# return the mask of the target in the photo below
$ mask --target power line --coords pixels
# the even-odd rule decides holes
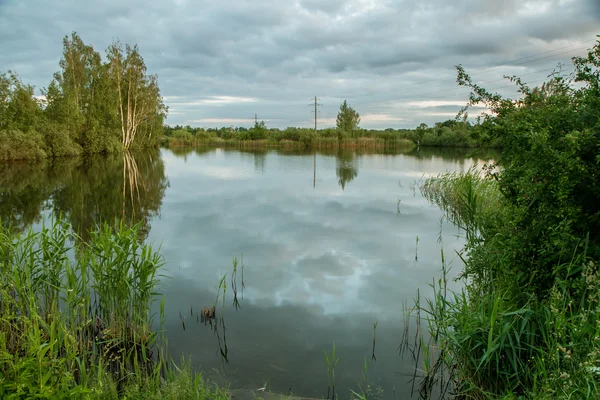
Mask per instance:
[[[431,95],[435,95],[441,93],[450,92],[459,89],[458,87],[454,87],[450,89],[440,90],[431,92],[414,94],[408,96],[404,96],[392,99],[382,100],[370,102],[360,103],[354,103],[355,106],[358,105],[362,106],[369,105],[379,104],[397,101],[398,100],[411,100],[415,99],[415,95],[418,98],[422,96]],[[545,69],[534,71],[520,76],[525,76],[542,72],[546,72],[553,71],[553,69]],[[502,77],[501,79],[497,79],[486,81],[481,82],[481,84],[492,83],[506,80]],[[508,86],[513,86],[512,84]]]
[[[533,62],[542,60],[580,50],[587,49],[587,46],[581,47],[539,58],[532,59],[528,61],[521,62],[513,65],[506,65],[514,63],[518,61],[524,60],[560,50],[586,42],[591,42],[591,40],[587,40],[585,41],[579,42],[566,46],[528,56],[513,60],[505,61],[494,66],[486,67],[472,70],[469,74],[471,76],[476,76],[488,71],[508,66],[519,66]],[[449,77],[447,78],[442,78],[423,82],[385,91],[378,91],[362,93],[359,96],[364,97],[386,93],[399,91],[432,83],[436,83],[441,82],[455,80],[455,77]],[[337,96],[334,98],[348,98],[357,97],[357,96]],[[388,85],[391,82],[387,81]]]
[[[558,53],[555,52],[584,43],[592,42],[597,40],[586,40],[561,47],[512,60],[504,61],[498,65],[471,70],[470,76],[480,75],[485,72],[503,67],[510,66],[507,64],[514,64],[511,66],[518,66],[550,58],[588,48],[588,46],[572,49]],[[398,97],[394,99],[390,99],[359,103],[354,103],[354,105],[364,106],[389,103],[401,100],[414,100],[432,95],[434,96],[453,91],[456,92],[461,89],[458,87],[452,87],[454,88],[424,93],[410,94],[412,95]],[[455,78],[444,78],[427,81],[391,90],[367,93],[363,93],[358,96],[365,97],[387,93],[396,92],[415,87],[422,86],[427,84],[447,81],[456,79]],[[322,104],[317,103],[318,98],[314,97],[314,102],[308,105],[314,108],[314,116],[315,130],[317,129],[318,109]],[[543,69],[520,75],[525,76],[542,72],[552,71],[554,69]],[[482,84],[503,81],[504,78],[481,82]],[[514,86],[514,84],[494,88],[488,90],[496,90]],[[255,114],[255,123],[258,123],[257,114]],[[431,99],[441,98],[439,97],[427,97]],[[536,83],[530,81],[530,85]],[[353,98],[351,96],[346,98]],[[556,53],[548,55],[550,53]],[[547,56],[539,57],[543,55]]]

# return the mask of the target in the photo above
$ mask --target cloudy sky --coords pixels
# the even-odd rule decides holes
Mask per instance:
[[[503,74],[518,74],[532,84],[540,84],[558,63],[569,63],[570,57],[582,54],[594,44],[596,34],[600,34],[600,0],[227,0],[211,1],[173,0],[112,0],[91,2],[71,0],[0,0],[0,71],[15,69],[23,80],[40,88],[47,86],[61,56],[62,36],[75,30],[101,54],[114,38],[139,45],[150,72],[158,74],[165,101],[170,108],[168,123],[198,126],[251,126],[255,113],[271,127],[313,126],[313,113],[309,104],[316,95],[319,99],[319,126],[332,126],[340,103],[345,99],[361,114],[363,128],[408,127],[452,118],[466,99],[468,90],[456,87],[453,65],[464,64],[478,82],[507,95],[515,95],[514,89],[501,79]]]

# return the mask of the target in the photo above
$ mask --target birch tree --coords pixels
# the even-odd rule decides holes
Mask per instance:
[[[159,89],[156,76],[147,74],[146,66],[137,46],[125,45],[125,52],[120,42],[116,41],[107,50],[111,78],[118,96],[118,111],[120,123],[122,144],[125,149],[131,148],[138,136],[151,136],[158,117],[161,124],[166,112]]]

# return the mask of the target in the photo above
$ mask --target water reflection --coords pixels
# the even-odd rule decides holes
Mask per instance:
[[[58,159],[51,162],[32,164],[3,164],[4,171],[0,179],[0,217],[3,223],[21,231],[39,220],[41,212],[45,209],[50,209],[55,215],[62,214],[71,224],[76,233],[86,240],[90,230],[103,221],[111,221],[120,220],[127,224],[141,223],[140,239],[144,239],[149,232],[151,219],[158,214],[168,184],[163,161],[158,151],[147,151],[139,154],[128,153],[117,155],[88,157],[84,159]]]
[[[346,184],[350,182],[357,177],[358,173],[358,167],[356,159],[354,153],[351,151],[340,149],[339,150],[336,157],[336,173],[340,187],[344,190]]]
[[[412,370],[409,364],[403,364],[398,354],[398,346],[402,329],[402,317],[399,309],[397,319],[379,322],[377,329],[377,362],[371,361],[373,332],[373,326],[376,316],[370,313],[356,312],[351,315],[328,315],[322,307],[305,304],[256,304],[251,301],[243,301],[240,310],[236,312],[229,296],[224,313],[228,350],[228,363],[223,360],[223,337],[218,337],[210,327],[195,321],[186,325],[185,332],[181,327],[177,313],[194,305],[194,314],[197,305],[214,301],[215,292],[201,289],[191,281],[173,280],[162,288],[166,298],[178,300],[166,303],[166,333],[169,338],[169,348],[173,355],[185,353],[199,364],[211,379],[223,384],[229,383],[234,388],[258,389],[266,381],[270,390],[282,393],[292,392],[299,395],[323,399],[327,393],[327,368],[323,354],[324,348],[330,352],[334,340],[340,361],[336,369],[336,392],[345,398],[350,389],[355,389],[366,358],[368,365],[369,384],[383,387],[386,393],[385,398],[392,398],[392,381],[400,398],[406,398],[411,389],[407,384]],[[259,282],[247,284],[260,286]]]
[[[482,148],[456,148],[448,147],[444,148],[428,147],[422,147],[414,149],[407,154],[418,159],[443,159],[449,161],[456,161],[462,163],[467,162],[471,159],[476,159],[485,162],[492,160],[498,159],[500,155],[500,151],[496,149]]]
[[[425,293],[429,282],[439,276],[441,247],[449,258],[463,244],[454,227],[440,220],[441,212],[423,200],[414,182],[422,176],[461,170],[486,162],[483,156],[465,158],[465,150],[442,151],[423,149],[408,154],[329,150],[315,152],[291,150],[247,151],[207,148],[178,148],[142,154],[57,160],[52,163],[0,165],[0,218],[23,229],[38,220],[41,213],[63,213],[82,237],[99,221],[120,218],[128,223],[141,221],[149,241],[160,245],[166,260],[164,274],[170,277],[159,290],[165,294],[167,335],[172,356],[178,360],[182,352],[192,356],[193,365],[207,372],[218,370],[221,374],[212,376],[237,388],[259,388],[267,380],[270,388],[286,393],[290,387],[296,394],[323,398],[327,390],[327,371],[322,352],[335,342],[340,361],[335,389],[341,394],[356,388],[365,357],[371,360],[373,323],[378,320],[376,358],[369,366],[370,380],[385,390],[384,398],[393,398],[394,385],[399,398],[407,398],[404,373],[412,370],[412,364],[403,363],[396,353],[403,330],[400,304],[413,298],[418,287]],[[244,297],[237,312],[228,297],[226,309],[217,308],[220,331],[203,325],[198,312],[215,304],[218,282],[227,272],[228,296],[235,285],[231,280],[232,257],[242,255],[246,264]],[[418,235],[418,262],[415,256]],[[226,354],[229,365],[221,357]]]
[[[48,164],[44,162],[39,164],[21,163],[8,163],[0,164],[0,218],[4,226],[11,226],[17,231],[22,231],[39,220],[41,212],[47,208],[47,202],[54,190],[65,182],[65,163],[57,163],[56,168],[50,168]]]

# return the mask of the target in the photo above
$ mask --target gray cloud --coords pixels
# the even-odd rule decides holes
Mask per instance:
[[[362,115],[364,127],[413,127],[421,122],[432,123],[459,109],[458,105],[452,110],[414,108],[407,103],[422,100],[454,101],[467,99],[465,91],[455,87],[454,64],[463,63],[482,82],[492,81],[507,73],[527,74],[538,84],[558,62],[568,62],[571,56],[583,54],[593,44],[600,20],[600,4],[595,0],[534,0],[524,1],[466,0],[450,3],[442,0],[406,1],[342,0],[329,1],[301,0],[294,3],[270,0],[239,0],[194,2],[190,0],[162,1],[109,1],[87,4],[65,0],[45,1],[1,0],[0,8],[0,70],[15,69],[23,79],[39,88],[47,85],[58,66],[63,35],[76,31],[102,54],[107,46],[116,36],[124,42],[139,44],[151,72],[158,74],[163,94],[169,98],[179,96],[168,121],[172,124],[223,120],[218,125],[236,125],[238,120],[249,120],[256,112],[272,126],[310,126],[311,115],[306,105],[315,94],[321,98],[321,126],[331,125],[341,101],[346,97]],[[482,69],[536,54],[520,67],[510,65],[486,71]],[[199,104],[197,100],[228,95],[228,102],[209,105]],[[493,82],[488,85],[509,96],[517,94],[503,82]],[[241,100],[248,98],[257,98],[252,104]],[[386,118],[368,116],[386,114]]]

